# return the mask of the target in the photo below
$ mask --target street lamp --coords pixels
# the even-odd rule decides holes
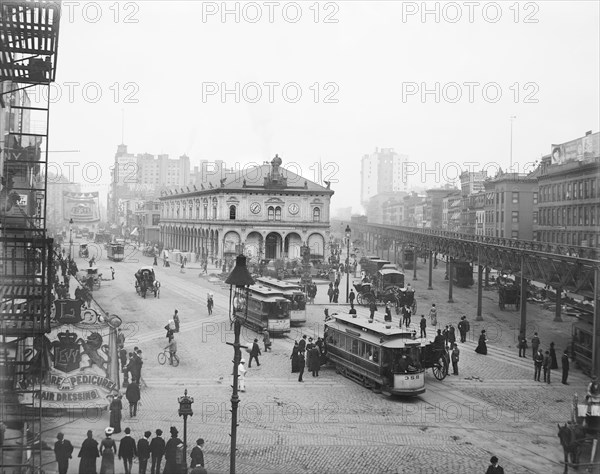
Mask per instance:
[[[226,343],[234,347],[233,374],[233,390],[231,400],[232,409],[230,463],[230,474],[235,474],[236,451],[237,429],[237,413],[239,401],[238,390],[238,370],[241,359],[241,352],[240,335],[242,322],[247,318],[249,289],[249,286],[255,283],[247,269],[246,262],[246,257],[243,255],[238,255],[236,259],[236,264],[226,280],[225,283],[230,285],[229,310],[229,317],[230,321],[234,326],[234,343]]]
[[[188,391],[185,389],[184,396],[178,397],[178,401],[180,406],[178,412],[179,416],[183,416],[184,420],[184,435],[183,458],[183,465],[185,469],[184,472],[188,471],[187,470],[187,416],[193,416],[193,412],[191,406],[194,401],[195,400],[187,395]]]
[[[69,222],[70,226],[69,231],[70,240],[69,238],[69,259],[71,259],[72,253],[73,242],[72,237],[72,231],[73,219],[71,218]]]
[[[345,230],[345,235],[347,243],[347,250],[346,271],[346,303],[350,302],[349,301],[349,250],[350,246],[351,230],[349,226],[348,224]]]

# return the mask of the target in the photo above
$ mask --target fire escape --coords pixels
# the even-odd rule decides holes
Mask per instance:
[[[53,241],[46,236],[46,200],[50,91],[50,84],[55,80],[60,14],[60,1],[1,0],[0,5],[0,318],[0,418],[3,439],[0,445],[0,464],[3,472],[42,472],[42,421],[41,384],[48,366],[45,333],[49,332],[52,302],[53,264]]]

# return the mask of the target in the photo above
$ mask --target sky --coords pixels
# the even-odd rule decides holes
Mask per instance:
[[[201,160],[223,160],[231,167],[270,160],[278,153],[286,167],[314,181],[329,180],[334,191],[332,209],[349,206],[360,213],[360,157],[379,148],[393,148],[415,164],[408,179],[411,188],[439,187],[453,181],[458,171],[509,169],[512,116],[514,171],[526,171],[555,145],[599,130],[600,1],[489,2],[408,2],[380,1],[298,2],[210,2],[188,1],[87,2],[63,1],[56,82],[53,86],[50,131],[50,161],[89,190],[106,191],[117,146],[123,142],[131,153],[169,154],[172,159],[186,153],[194,166]],[[84,163],[91,163],[103,173],[94,184],[81,173]]]

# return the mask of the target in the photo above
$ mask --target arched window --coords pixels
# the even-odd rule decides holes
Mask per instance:
[[[206,221],[208,218],[208,200],[204,199],[203,202],[203,217]]]
[[[236,207],[235,205],[231,205],[229,208],[229,219],[231,220],[235,220],[236,218]]]
[[[277,221],[281,221],[281,207],[277,206],[276,208],[275,206],[275,220]]]
[[[320,222],[321,218],[321,213],[320,208],[316,207],[313,210],[313,222]]]
[[[216,220],[217,218],[217,199],[215,198],[213,198],[212,203],[212,218]]]
[[[270,221],[274,220],[274,208],[273,206],[269,206],[268,209],[268,220]]]

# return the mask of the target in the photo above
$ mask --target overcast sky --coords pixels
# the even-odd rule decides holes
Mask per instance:
[[[97,162],[103,170],[102,183],[109,183],[108,171],[121,138],[121,116],[125,116],[125,143],[131,153],[189,155],[192,165],[203,159],[222,159],[230,165],[266,161],[279,154],[285,163],[297,162],[306,178],[318,181],[318,161],[323,165],[322,178],[332,180],[333,208],[352,205],[355,212],[360,210],[360,157],[378,147],[392,147],[420,168],[408,183],[414,187],[436,187],[455,177],[457,168],[478,170],[491,162],[508,169],[510,153],[510,116],[514,116],[513,162],[523,168],[550,152],[550,144],[565,142],[599,129],[599,1],[578,1],[506,2],[450,2],[428,2],[429,13],[423,17],[423,3],[383,1],[293,2],[228,2],[227,7],[240,13],[222,16],[222,2],[137,1],[133,2],[63,2],[57,80],[51,118],[50,150],[80,150],[76,153],[51,153],[51,161]],[[233,90],[239,82],[239,94],[220,95],[223,87]],[[70,98],[67,82],[77,83]]]

